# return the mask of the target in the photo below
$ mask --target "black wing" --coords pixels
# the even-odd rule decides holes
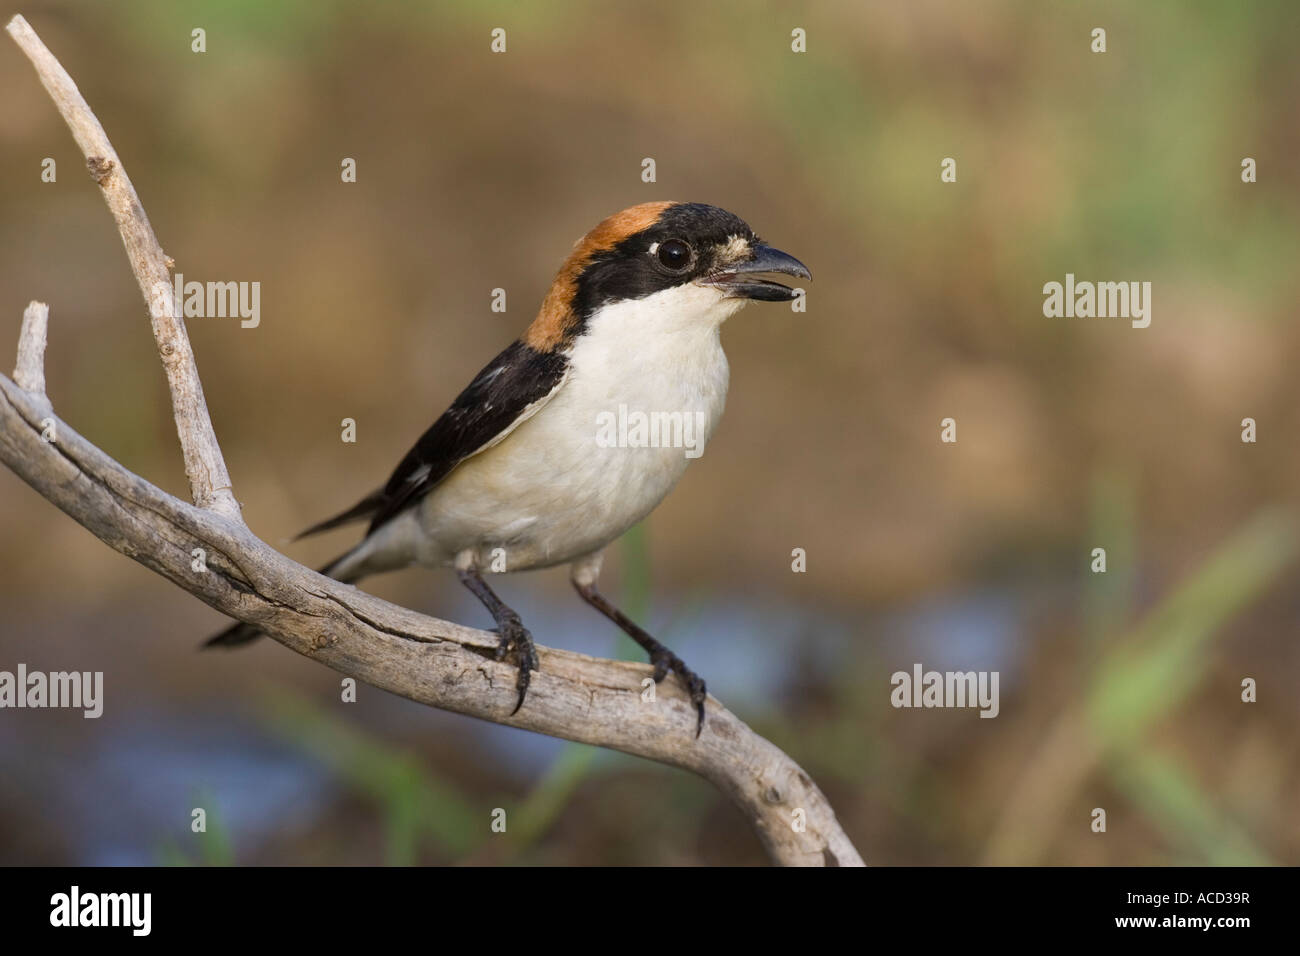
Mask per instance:
[[[516,340],[483,369],[402,459],[383,489],[371,494],[352,508],[304,531],[299,538],[370,516],[369,534],[424,496],[446,478],[459,463],[504,439],[513,429],[537,412],[562,384],[568,367],[567,356],[555,351],[541,352]]]

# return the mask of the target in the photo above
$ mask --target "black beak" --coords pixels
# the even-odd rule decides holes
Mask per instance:
[[[790,301],[796,298],[794,290],[778,282],[758,277],[762,273],[782,274],[811,280],[811,273],[800,261],[784,252],[763,244],[756,244],[753,249],[752,257],[745,261],[728,265],[724,270],[707,277],[702,281],[726,291],[729,297],[745,298],[766,301]]]

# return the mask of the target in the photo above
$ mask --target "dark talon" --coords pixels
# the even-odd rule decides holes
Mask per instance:
[[[511,713],[511,717],[520,710],[524,702],[531,680],[531,672],[539,668],[539,662],[534,643],[528,630],[524,627],[517,616],[504,618],[496,629],[499,636],[499,641],[495,656],[498,661],[503,660],[513,649],[519,671],[517,679],[518,701]]]
[[[523,705],[530,682],[532,670],[539,669],[539,661],[531,635],[522,624],[518,615],[501,601],[486,583],[476,568],[458,569],[458,575],[463,584],[482,602],[492,615],[497,624],[496,631],[499,637],[495,658],[500,662],[513,650],[518,666],[519,673],[517,678],[518,700],[511,716],[517,713]]]
[[[661,682],[670,671],[676,674],[689,691],[689,695],[697,713],[697,738],[701,736],[704,720],[707,691],[705,682],[693,672],[674,654],[615,607],[596,590],[593,582],[577,577],[575,564],[574,587],[582,598],[616,624],[647,652],[654,669],[653,676],[656,683]]]
[[[665,647],[659,645],[650,655],[650,661],[654,667],[654,679],[658,684],[666,677],[669,671],[677,675],[689,692],[690,699],[697,712],[697,738],[701,735],[704,722],[707,693],[706,682],[686,666],[683,661]]]

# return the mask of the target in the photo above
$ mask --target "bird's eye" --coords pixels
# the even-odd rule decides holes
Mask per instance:
[[[658,259],[663,266],[673,271],[680,271],[688,267],[691,261],[691,247],[684,241],[677,239],[672,239],[659,244],[657,251]]]

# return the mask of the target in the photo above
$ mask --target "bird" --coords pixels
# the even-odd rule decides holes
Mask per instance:
[[[789,302],[804,293],[771,277],[812,278],[804,263],[762,241],[743,219],[704,202],[643,202],[607,217],[573,246],[525,332],[486,365],[403,457],[384,485],[350,508],[305,530],[295,540],[363,520],[369,521],[363,540],[319,571],[349,585],[371,575],[415,565],[450,568],[490,613],[496,625],[498,660],[512,659],[517,667],[515,714],[523,705],[538,658],[531,634],[517,613],[498,597],[484,575],[569,565],[571,582],[580,597],[630,636],[647,652],[656,684],[672,673],[683,683],[697,715],[696,737],[703,731],[707,685],[680,658],[617,608],[596,588],[605,548],[648,515],[670,492],[717,427],[728,390],[729,366],[719,338],[722,324],[750,301]],[[205,642],[207,647],[238,647],[261,636],[256,626],[240,622]],[[657,414],[663,427],[636,429]],[[688,426],[694,446],[684,448]]]

